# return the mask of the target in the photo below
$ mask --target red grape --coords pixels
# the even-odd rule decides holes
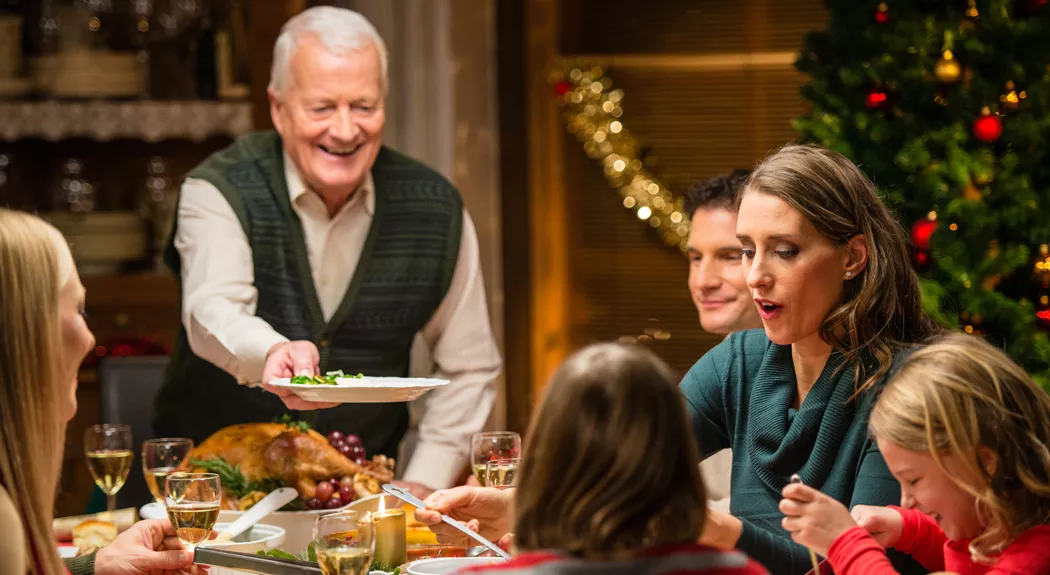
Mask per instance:
[[[322,481],[317,484],[316,491],[316,498],[323,502],[329,501],[333,494],[334,489],[330,482],[326,481]]]
[[[340,481],[340,486],[343,487],[352,487],[353,485],[353,478],[349,476],[343,476]]]
[[[336,442],[343,440],[344,434],[337,430],[333,430],[335,431],[330,432],[327,437],[329,442],[334,444]]]
[[[305,504],[307,509],[314,510],[320,509],[323,507],[323,503],[317,498],[316,497],[306,500]]]
[[[333,488],[336,490],[340,487],[340,482],[339,478],[333,477],[328,480],[328,482],[332,484]]]
[[[344,441],[349,445],[354,446],[359,446],[363,444],[359,436],[355,434],[346,434],[344,437]]]
[[[350,502],[354,500],[356,494],[352,486],[353,485],[342,485],[339,489],[339,496],[342,501],[346,502]]]
[[[359,465],[364,465],[368,462],[367,461],[364,457],[359,457],[352,460]]]
[[[366,453],[365,449],[361,446],[355,446],[351,447],[352,452],[351,459],[355,459],[359,457],[364,458],[366,457]]]
[[[353,448],[345,444],[338,448],[340,453],[348,458],[353,459],[352,454],[353,456]]]
[[[329,444],[334,448],[340,450],[345,446],[349,447],[348,446],[343,440],[338,440]]]
[[[325,509],[338,509],[344,505],[340,498],[336,497],[330,498],[325,505]]]

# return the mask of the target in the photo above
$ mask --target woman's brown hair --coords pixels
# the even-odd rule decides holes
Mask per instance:
[[[705,494],[698,467],[700,457],[675,378],[666,364],[644,347],[600,343],[581,350],[565,361],[555,374],[528,432],[515,497],[515,522],[516,546],[522,550],[552,549],[580,558],[605,559],[629,555],[648,545],[694,543],[701,533],[704,520]]]
[[[857,235],[865,236],[868,253],[867,266],[853,279],[845,282],[842,299],[824,319],[819,329],[821,338],[844,356],[855,368],[856,392],[860,393],[872,387],[890,371],[895,354],[938,333],[941,328],[923,311],[918,277],[911,265],[906,233],[879,196],[875,185],[856,165],[840,154],[817,145],[786,145],[761,162],[752,173],[738,199],[749,193],[763,193],[779,198],[797,210],[824,236],[837,245],[844,245]]]
[[[1050,523],[1050,397],[1032,381],[1025,371],[1002,352],[978,337],[952,333],[911,354],[884,389],[869,419],[869,428],[874,437],[913,452],[928,453],[956,484],[976,498],[978,514],[985,526],[984,531],[970,542],[970,550],[975,559],[983,562],[1002,551],[1021,533],[1034,526]],[[967,484],[944,468],[943,458],[949,453],[967,468],[968,476],[983,479],[978,485]],[[994,463],[990,466],[981,458],[984,450],[994,453]]]
[[[71,269],[68,252],[62,253],[57,242],[62,241],[58,232],[37,217],[0,208],[0,487],[8,491],[23,522],[31,571],[36,575],[51,575],[65,572],[54,541],[52,522],[55,492],[59,480],[65,423],[58,411],[59,382],[56,366],[60,340],[59,295],[65,268]]]

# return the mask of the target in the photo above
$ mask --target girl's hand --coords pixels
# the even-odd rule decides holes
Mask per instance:
[[[861,505],[856,505],[850,513],[858,525],[866,530],[877,540],[879,544],[886,548],[894,547],[899,541],[902,533],[903,525],[903,519],[898,511],[884,507]]]
[[[779,510],[787,516],[782,520],[782,526],[790,532],[793,540],[811,549],[820,555],[826,557],[833,542],[846,531],[857,525],[847,508],[836,500],[810,487],[799,484],[790,484],[783,489]]]

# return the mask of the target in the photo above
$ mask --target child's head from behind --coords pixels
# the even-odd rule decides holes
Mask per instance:
[[[689,543],[700,537],[705,497],[699,473],[697,449],[674,376],[666,365],[645,347],[599,343],[572,355],[557,371],[534,418],[526,442],[516,496],[515,522],[516,544],[522,550],[552,549],[583,558],[607,558],[639,550],[642,545]]]
[[[1019,366],[1002,352],[977,337],[954,333],[914,352],[886,386],[870,417],[870,428],[889,467],[902,486],[902,506],[915,508],[934,517],[951,540],[974,538],[969,549],[976,559],[1000,553],[1018,534],[1031,527],[1047,522],[1050,512],[1050,399]]]

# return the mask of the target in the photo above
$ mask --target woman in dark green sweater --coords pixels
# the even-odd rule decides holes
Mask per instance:
[[[755,170],[740,193],[737,229],[748,283],[765,329],[738,332],[710,351],[689,371],[680,386],[691,415],[695,435],[705,456],[726,448],[733,448],[730,515],[709,512],[704,542],[743,550],[776,574],[803,574],[811,567],[807,550],[792,541],[781,525],[780,493],[792,474],[848,506],[900,504],[900,490],[866,431],[868,413],[878,389],[900,354],[937,332],[939,327],[922,312],[918,278],[911,268],[906,234],[878,196],[875,185],[850,161],[836,152],[810,145],[788,145],[764,160]],[[904,573],[924,572],[903,555],[895,562]]]

